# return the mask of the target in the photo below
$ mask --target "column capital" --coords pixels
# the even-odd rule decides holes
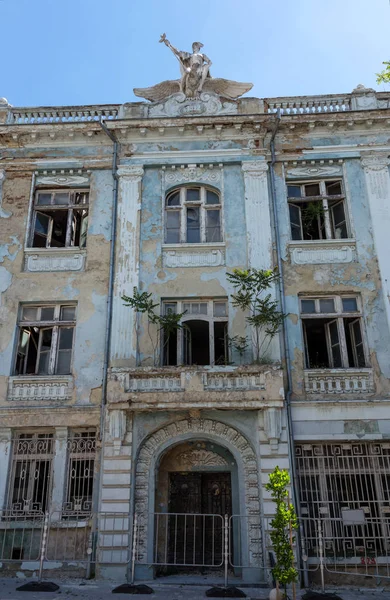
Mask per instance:
[[[363,167],[366,171],[376,171],[383,170],[389,167],[390,163],[389,153],[373,153],[371,154],[362,154],[361,159],[361,163]]]
[[[64,426],[58,426],[60,427],[55,427],[55,440],[60,441],[66,441],[68,437],[68,427]]]
[[[268,165],[266,161],[262,160],[258,160],[254,161],[246,161],[242,163],[242,169],[245,177],[249,177],[260,178],[265,177],[268,170]]]
[[[136,183],[140,182],[143,176],[144,170],[142,165],[124,165],[118,167],[117,172],[118,177],[125,179],[131,182]]]
[[[12,432],[11,428],[7,427],[0,427],[0,443],[7,443],[11,442],[12,436]]]

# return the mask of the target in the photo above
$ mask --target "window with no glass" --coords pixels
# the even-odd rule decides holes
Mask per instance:
[[[68,190],[38,190],[35,195],[30,246],[36,248],[56,248],[77,247],[82,248],[86,246],[88,219],[89,192],[82,190]]]
[[[186,312],[181,321],[182,327],[163,340],[163,365],[203,365],[228,364],[228,324],[227,303],[226,299],[218,300],[186,300],[164,301],[163,310],[165,314],[171,312],[176,314]]]
[[[71,370],[71,364],[75,323],[75,305],[48,304],[40,306],[24,305],[21,309],[21,317],[19,321],[19,335],[17,353],[14,374],[19,375],[38,375],[69,374]]]
[[[183,187],[168,192],[165,201],[165,242],[170,244],[183,243],[210,243],[222,241],[221,213],[221,200],[218,192],[210,188],[202,187]]]
[[[301,316],[303,327],[306,368],[312,369],[321,368],[359,368],[368,366],[367,352],[364,339],[360,300],[359,296],[346,295],[346,296],[300,297]]]
[[[343,185],[341,180],[323,180],[314,182],[296,183],[288,182],[287,188],[292,240],[311,240],[344,239],[350,237],[349,226],[347,221]]]

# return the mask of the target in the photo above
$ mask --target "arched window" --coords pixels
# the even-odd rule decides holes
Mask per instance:
[[[221,213],[221,201],[219,193],[215,190],[204,186],[185,186],[169,191],[165,199],[165,243],[173,244],[184,243],[210,243],[222,241]]]

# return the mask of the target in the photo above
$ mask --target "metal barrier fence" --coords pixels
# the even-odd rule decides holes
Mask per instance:
[[[272,551],[269,535],[270,517],[262,521],[257,517],[237,515],[227,516],[208,514],[136,513],[133,517],[127,513],[95,513],[88,518],[63,516],[60,511],[26,516],[3,510],[0,514],[0,561],[4,567],[24,564],[26,569],[37,570],[69,566],[74,574],[90,576],[92,570],[102,566],[119,565],[134,579],[136,566],[202,568],[223,573],[226,581],[229,573],[237,574],[244,568],[263,570],[264,579],[271,569],[265,560]],[[296,567],[309,574],[319,570],[323,587],[327,576],[337,575],[368,576],[390,580],[390,516],[367,517],[363,510],[343,512],[343,518],[300,518],[296,544],[300,543],[302,563]],[[148,542],[146,531],[153,532]]]

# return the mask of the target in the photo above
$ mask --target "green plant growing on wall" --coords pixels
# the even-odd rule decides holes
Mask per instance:
[[[381,64],[385,65],[385,69],[384,69],[380,72],[376,74],[376,81],[378,85],[382,83],[390,83],[390,61],[385,61]]]
[[[295,538],[292,532],[298,528],[296,512],[289,500],[288,486],[290,482],[290,477],[287,470],[281,470],[277,465],[269,477],[269,482],[265,486],[267,491],[271,492],[271,496],[276,505],[275,515],[270,524],[271,528],[270,536],[276,560],[275,566],[271,569],[278,591],[281,584],[284,588],[285,592],[288,584],[297,582],[298,572],[294,565],[294,558],[293,545]],[[294,587],[294,597],[295,595],[295,585]]]
[[[277,301],[272,299],[271,293],[265,294],[279,278],[279,274],[277,269],[271,270],[260,270],[251,268],[246,270],[234,269],[232,273],[227,274],[228,281],[233,285],[235,292],[232,296],[233,305],[244,311],[249,311],[250,315],[246,317],[247,323],[251,325],[254,350],[255,352],[254,361],[259,364],[265,355],[273,338],[278,332],[286,316],[286,315],[279,310]]]
[[[241,336],[235,335],[237,336],[228,336],[228,345],[230,350],[235,350],[239,354],[240,358],[240,363],[241,365],[246,351],[249,345],[246,336]]]
[[[136,326],[137,348],[139,347],[140,330],[139,319],[139,315],[146,314],[148,325],[148,333],[153,349],[153,362],[154,366],[159,366],[161,359],[161,350],[164,350],[168,346],[169,340],[173,333],[183,328],[180,322],[185,313],[174,313],[170,311],[166,314],[162,315],[156,314],[155,309],[160,305],[157,303],[153,303],[152,294],[145,291],[140,293],[135,286],[133,289],[133,296],[122,295],[125,306],[128,306],[134,310],[136,314]],[[155,332],[155,336],[152,335],[151,326],[154,326]]]

